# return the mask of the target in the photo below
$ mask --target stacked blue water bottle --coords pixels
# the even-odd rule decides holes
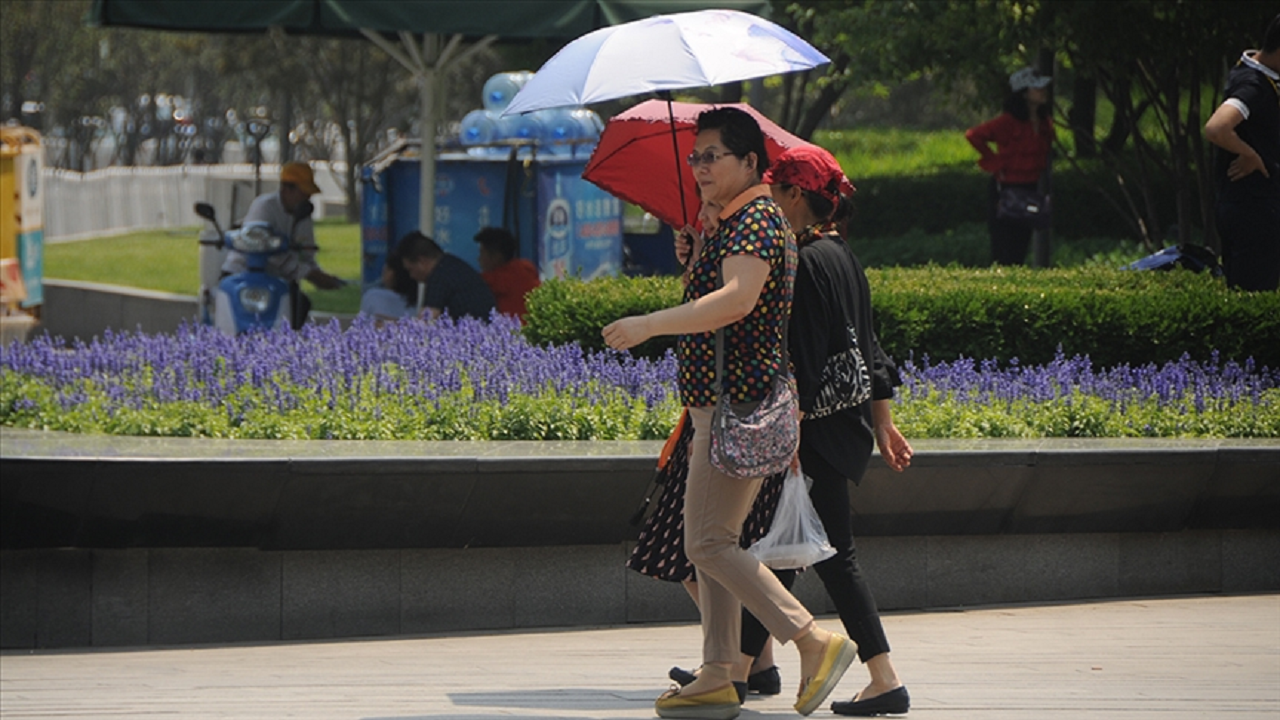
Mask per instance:
[[[470,111],[460,123],[458,141],[473,156],[508,156],[512,147],[517,147],[521,157],[529,157],[534,152],[556,156],[575,157],[589,156],[603,128],[603,122],[596,113],[584,107],[548,109],[506,116],[500,115],[532,74],[526,71],[497,73],[486,81],[482,93],[483,108]]]

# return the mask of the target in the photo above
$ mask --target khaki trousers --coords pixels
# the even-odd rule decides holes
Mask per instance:
[[[783,644],[792,639],[812,621],[813,617],[764,565],[739,545],[741,529],[764,478],[745,480],[728,477],[710,465],[710,427],[713,408],[690,407],[689,412],[695,431],[690,452],[684,511],[686,554],[697,570],[699,600],[704,638],[703,663],[735,663],[741,656],[741,606],[745,607]]]

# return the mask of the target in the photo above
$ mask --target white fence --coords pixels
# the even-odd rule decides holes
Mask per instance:
[[[140,230],[191,227],[201,222],[192,209],[196,202],[208,202],[214,206],[224,227],[244,214],[254,197],[254,166],[249,164],[159,167],[114,167],[85,173],[48,169],[44,170],[44,239],[53,243]],[[346,197],[336,179],[343,170],[342,164],[312,163],[321,194],[313,199],[317,218],[340,216],[345,212]],[[275,190],[280,166],[265,163],[261,166],[262,192]]]

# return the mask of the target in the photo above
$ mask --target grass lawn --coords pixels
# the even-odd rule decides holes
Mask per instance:
[[[983,174],[976,164],[978,154],[965,139],[962,131],[924,131],[889,128],[860,128],[855,131],[839,130],[821,130],[816,132],[813,139],[815,143],[827,149],[838,159],[846,173],[856,183],[863,178],[881,176],[911,176],[928,175],[943,171],[969,171],[976,175]]]
[[[81,241],[45,245],[45,275],[50,278],[122,285],[194,296],[199,288],[197,238],[199,227],[185,229],[146,231]],[[361,257],[359,225],[326,220],[316,223],[317,242],[320,246],[319,261],[327,271],[348,281],[350,285],[335,291],[321,291],[304,282],[304,286],[312,300],[314,309],[326,312],[353,313],[359,309]]]

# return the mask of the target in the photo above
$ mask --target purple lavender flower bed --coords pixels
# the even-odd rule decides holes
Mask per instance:
[[[538,348],[525,340],[516,322],[501,318],[490,324],[469,321],[423,324],[411,320],[381,327],[362,319],[343,332],[336,323],[230,339],[204,326],[187,326],[175,334],[108,333],[90,343],[67,344],[46,338],[6,347],[0,359],[0,425],[113,434],[264,438],[408,439],[661,439],[669,432],[679,412],[672,356],[653,362],[614,352],[586,353],[575,344]],[[1065,358],[1060,352],[1055,360],[1039,367],[964,359],[949,363],[903,362],[904,382],[894,408],[897,423],[909,437],[1197,436],[1206,437],[1280,437],[1280,371],[1231,362],[1182,360],[1165,364],[1095,370],[1086,357]]]
[[[1095,369],[1087,356],[1065,357],[1060,348],[1053,361],[1043,365],[1023,366],[1015,358],[1002,368],[996,360],[977,361],[967,358],[932,365],[926,357],[919,366],[909,360],[900,367],[904,381],[894,418],[905,433],[923,437],[1181,437],[1280,437],[1280,369],[1256,368],[1252,360],[1222,362],[1215,350],[1209,362],[1199,363],[1184,355],[1178,362]]]
[[[499,317],[493,323],[444,321],[428,325],[411,320],[381,327],[361,318],[344,332],[337,323],[230,338],[206,326],[186,326],[175,334],[106,333],[101,339],[69,346],[46,337],[5,348],[0,366],[4,379],[0,401],[0,423],[16,426],[121,434],[312,438],[517,439],[659,439],[665,437],[677,414],[674,358],[653,362],[615,353],[585,354],[578,346],[536,347],[525,341],[515,320]]]

